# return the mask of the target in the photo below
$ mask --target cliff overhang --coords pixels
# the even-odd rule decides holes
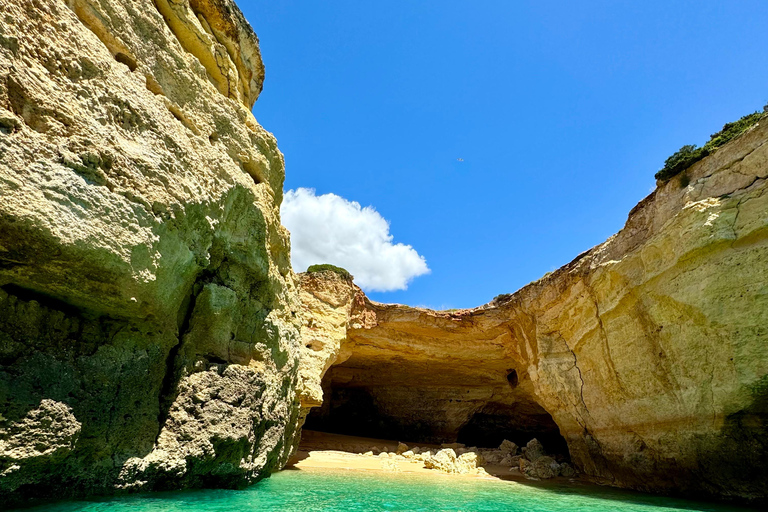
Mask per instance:
[[[374,436],[388,432],[405,441],[462,441],[491,447],[503,436],[513,437],[521,445],[527,438],[549,436],[551,444],[563,439],[578,470],[602,483],[648,491],[760,502],[768,497],[768,411],[766,404],[768,353],[765,349],[768,302],[768,123],[762,120],[748,132],[660,186],[631,211],[624,228],[604,243],[582,254],[568,264],[512,294],[503,295],[478,308],[447,312],[370,302],[359,289],[331,275],[301,275],[301,293],[304,315],[301,375],[306,388],[302,396],[307,425],[317,429]]]

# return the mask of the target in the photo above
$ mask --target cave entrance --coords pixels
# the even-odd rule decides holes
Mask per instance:
[[[457,412],[456,407],[476,409],[472,404],[475,391],[468,392],[443,383],[427,382],[418,378],[419,370],[406,364],[382,363],[376,365],[354,364],[347,363],[329,368],[322,381],[323,397],[322,407],[312,408],[305,421],[304,429],[353,436],[429,444],[455,442],[458,429],[466,420],[468,416],[464,411]]]
[[[305,422],[304,428],[308,430],[352,436],[381,439],[432,442],[437,441],[418,420],[409,424],[401,422],[382,411],[371,391],[364,387],[324,386],[324,398],[322,407],[312,409]]]
[[[534,438],[538,439],[549,453],[566,455],[569,453],[567,444],[554,420],[549,413],[536,403],[531,401],[509,404],[489,403],[475,413],[463,427],[458,431],[457,442],[471,446],[486,447],[490,448],[499,446],[504,439],[509,440],[520,446],[524,446]]]
[[[511,372],[501,373],[495,381],[484,383],[474,380],[471,384],[446,368],[431,373],[429,378],[418,379],[420,368],[412,368],[408,364],[367,366],[358,363],[354,366],[348,363],[329,368],[322,381],[323,405],[311,410],[304,425],[307,430],[351,436],[427,444],[458,443],[485,448],[497,448],[505,438],[523,447],[533,438],[537,438],[549,453],[568,456],[567,445],[551,415],[535,401],[530,380],[524,372],[521,377],[516,371],[510,379]]]

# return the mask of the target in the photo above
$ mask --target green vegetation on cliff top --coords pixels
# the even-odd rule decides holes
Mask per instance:
[[[325,271],[330,271],[334,272],[340,276],[345,279],[352,280],[353,276],[346,269],[330,264],[316,264],[308,267],[307,272],[309,273],[313,273]]]
[[[709,141],[702,148],[695,145],[685,145],[672,155],[666,159],[664,167],[655,174],[656,180],[667,181],[692,165],[715,151],[715,150],[741,135],[758,123],[762,118],[768,115],[768,105],[766,105],[762,112],[756,112],[744,116],[738,120],[724,125],[722,130],[712,135]]]

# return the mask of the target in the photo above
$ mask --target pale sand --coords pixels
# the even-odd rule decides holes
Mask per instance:
[[[400,457],[398,458],[362,455],[373,447],[380,449],[386,448],[393,453],[399,445],[397,441],[348,436],[311,431],[304,431],[299,450],[287,465],[298,469],[313,468],[399,472],[400,473],[427,473],[431,475],[443,475],[451,477],[497,479],[520,481],[526,480],[517,468],[510,468],[505,466],[489,465],[482,466],[488,474],[482,475],[463,475],[453,474],[449,475],[435,470],[425,468],[423,462],[410,460]],[[415,446],[439,449],[440,445],[424,443],[406,443],[411,447]]]

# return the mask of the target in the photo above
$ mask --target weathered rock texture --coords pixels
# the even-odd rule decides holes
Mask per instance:
[[[302,423],[311,408],[323,405],[322,379],[332,364],[339,364],[351,356],[350,346],[347,342],[347,329],[362,327],[362,318],[358,318],[357,312],[363,310],[366,300],[363,292],[348,279],[332,271],[299,274],[300,298],[302,307],[301,350],[297,395],[300,401]]]
[[[298,297],[290,268],[287,233],[278,222],[285,167],[273,137],[256,123],[250,110],[260,91],[264,74],[255,34],[231,0],[0,0],[0,502],[142,489],[245,485],[280,467],[288,455],[299,411],[294,395],[298,361]]]
[[[622,231],[558,270],[516,292],[473,310],[442,312],[362,301],[349,317],[366,319],[349,325],[342,346],[332,352],[346,354],[339,360],[314,365],[324,370],[325,403],[306,420],[311,428],[361,434],[367,428],[372,436],[389,433],[405,440],[475,437],[465,441],[476,445],[500,432],[520,445],[534,435],[550,446],[541,433],[551,433],[551,418],[567,444],[573,461],[581,472],[616,486],[761,501],[768,497],[768,192],[768,124],[764,119],[757,127],[658,188],[632,211]],[[322,324],[322,310],[309,307],[311,322]],[[325,290],[319,283],[305,284],[305,290]],[[338,297],[345,299],[356,294],[345,290]],[[484,445],[499,443],[499,436]]]

